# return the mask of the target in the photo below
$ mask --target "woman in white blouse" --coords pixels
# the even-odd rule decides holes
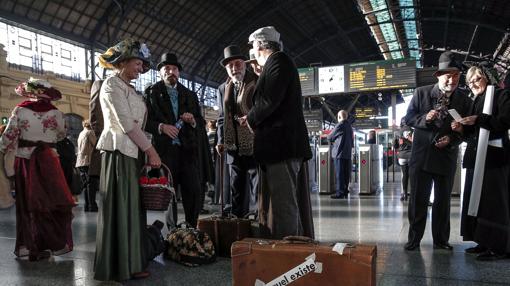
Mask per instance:
[[[148,263],[144,257],[143,250],[143,233],[146,223],[141,206],[138,179],[140,167],[138,154],[139,149],[147,154],[148,164],[154,167],[159,167],[161,163],[160,157],[143,132],[143,128],[147,110],[142,97],[135,90],[130,82],[149,69],[150,61],[150,53],[146,46],[130,39],[126,39],[108,50],[99,57],[99,64],[105,68],[113,69],[115,73],[104,81],[100,93],[100,100],[104,121],[104,128],[98,140],[97,147],[102,152],[102,164],[100,178],[100,205],[97,229],[95,265],[94,264],[95,279],[104,281],[113,280],[120,281],[135,278],[144,278],[150,275],[145,269]]]

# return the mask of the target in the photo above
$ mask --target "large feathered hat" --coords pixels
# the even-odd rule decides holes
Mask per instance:
[[[147,72],[151,66],[150,52],[147,46],[143,43],[141,43],[132,39],[128,38],[120,42],[114,46],[110,48],[104,53],[99,56],[99,64],[104,68],[110,69],[114,69],[114,65],[123,61],[133,58],[137,58],[143,61],[143,73]]]

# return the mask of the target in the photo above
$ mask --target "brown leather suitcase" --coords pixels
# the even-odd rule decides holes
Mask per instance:
[[[376,286],[376,259],[377,249],[375,245],[364,245],[358,244],[345,246],[342,255],[333,250],[334,244],[325,244],[312,241],[305,242],[298,238],[291,238],[287,240],[267,240],[247,238],[241,241],[234,242],[232,246],[232,260],[233,286],[253,285],[258,286],[270,285],[274,286],[287,285],[291,283],[292,286],[305,285],[358,286]]]
[[[243,219],[227,217],[217,217],[213,216],[207,218],[199,219],[197,226],[198,230],[208,233],[214,244],[216,252],[218,256],[231,258],[231,246],[234,241],[238,241],[250,236],[251,222],[249,219]]]

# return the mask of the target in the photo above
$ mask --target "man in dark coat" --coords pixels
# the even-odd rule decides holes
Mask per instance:
[[[96,201],[96,195],[99,190],[99,180],[101,165],[101,156],[100,151],[94,148],[91,157],[89,168],[89,189],[87,197],[88,197],[89,207],[84,209],[87,212],[98,212],[98,207]],[[90,125],[96,137],[99,138],[102,132],[104,124],[103,121],[103,117],[99,96],[103,80],[96,80],[92,85],[90,93],[91,93],[91,98],[89,104],[89,115]]]
[[[178,80],[182,67],[173,53],[164,53],[157,67],[160,73],[162,80],[147,88],[145,92],[148,114],[146,130],[154,135],[154,145],[164,164],[168,166],[172,174],[175,188],[180,185],[186,222],[196,227],[199,213],[201,208],[201,179],[196,178],[200,174],[199,157],[199,129],[204,121],[201,114],[196,94],[182,85]],[[170,210],[167,214],[167,224],[170,228],[175,222]]]
[[[241,118],[241,124],[247,124],[254,132],[254,157],[260,166],[259,181],[260,186],[259,205],[259,219],[263,229],[269,230],[272,237],[279,239],[289,235],[305,235],[313,237],[313,224],[311,215],[310,198],[307,186],[307,168],[306,161],[312,157],[302,107],[302,97],[298,73],[294,63],[289,56],[280,50],[280,34],[272,26],[258,29],[250,35],[249,40],[252,45],[257,62],[262,66],[263,70],[258,80],[253,98],[253,107],[246,117]]]
[[[440,56],[438,69],[434,74],[438,80],[437,84],[420,87],[415,90],[414,95],[409,105],[405,118],[408,125],[415,128],[410,164],[411,186],[411,195],[408,210],[409,225],[408,241],[404,248],[409,251],[418,249],[425,230],[428,203],[432,187],[434,183],[434,202],[432,208],[432,234],[435,249],[443,249],[450,250],[454,248],[448,243],[450,232],[450,198],[454,176],[457,167],[458,145],[461,141],[459,134],[451,130],[452,117],[448,113],[448,109],[456,109],[463,117],[469,113],[470,100],[466,95],[457,89],[460,76],[460,65],[456,60],[454,54],[450,52],[445,52]]]
[[[218,140],[217,149],[219,154],[222,154],[225,148],[226,154],[226,162],[230,168],[230,188],[232,199],[232,213],[238,217],[243,217],[249,212],[255,212],[257,207],[257,192],[258,180],[257,165],[253,156],[253,145],[254,137],[247,126],[241,126],[237,119],[246,115],[253,105],[252,99],[257,80],[257,76],[246,68],[246,57],[242,55],[238,46],[232,45],[224,48],[224,59],[220,62],[225,68],[229,77],[226,82],[219,86],[219,101],[218,136]]]
[[[330,197],[334,199],[346,198],[348,193],[349,178],[350,178],[352,168],[351,165],[351,159],[353,143],[353,132],[351,124],[348,118],[348,113],[344,110],[340,110],[338,113],[338,122],[329,136],[328,134],[328,140],[333,143],[331,152],[331,156],[334,161],[336,180],[335,194]]]

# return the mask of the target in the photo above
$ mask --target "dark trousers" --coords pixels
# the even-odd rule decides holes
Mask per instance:
[[[476,222],[477,218],[472,216],[468,216],[468,210],[470,201],[471,191],[474,173],[474,168],[466,168],[466,174],[464,188],[462,203],[461,222],[461,226],[460,233],[464,241],[474,241],[474,235],[476,227]]]
[[[198,160],[192,156],[192,154],[179,145],[170,145],[165,148],[165,150],[157,150],[160,155],[162,162],[168,166],[172,174],[175,188],[180,187],[182,198],[182,202],[185,214],[185,221],[194,227],[196,227],[199,214],[201,207],[201,181],[198,177],[199,171]],[[172,212],[174,208],[170,207],[168,211]],[[174,223],[167,220],[167,225]]]
[[[405,159],[399,159],[399,164],[401,168],[402,176],[402,195],[408,195],[409,177],[409,160]]]
[[[230,180],[230,169],[228,164],[226,164],[226,152],[222,155],[223,157],[223,161],[218,155],[215,165],[215,191],[214,202],[221,205],[221,195],[220,191],[224,192],[223,193],[223,201],[224,199],[223,205],[230,205],[231,203]],[[220,175],[223,174],[223,176]]]
[[[234,160],[230,165],[230,186],[232,197],[232,213],[240,218],[245,216],[248,212],[256,210],[257,198],[258,175],[256,162],[252,156],[234,156]]]
[[[450,199],[454,176],[454,170],[448,175],[442,175],[431,173],[412,167],[410,168],[411,182],[411,194],[409,202],[408,211],[409,226],[408,241],[414,243],[419,244],[423,236],[426,224],[428,204],[433,182],[434,185],[434,202],[432,206],[432,234],[434,243],[441,244],[445,244],[449,241],[450,231]]]
[[[276,163],[260,165],[260,171],[259,216],[259,220],[262,230],[264,236],[268,236],[275,239],[281,239],[286,236],[293,235],[303,235],[303,228],[300,210],[298,203],[298,187],[299,179],[298,175],[302,174],[301,169],[303,166],[302,159],[290,159]]]
[[[351,170],[351,161],[352,160],[348,159],[335,158],[334,160],[333,158],[334,163],[336,180],[335,189],[336,187],[336,195],[346,195],[348,192],[348,188]]]
[[[96,201],[96,193],[99,187],[99,176],[89,176],[89,166],[82,166],[78,168],[80,174],[81,184],[81,188],[85,198],[85,210],[87,211],[91,209],[96,210],[98,207]]]

